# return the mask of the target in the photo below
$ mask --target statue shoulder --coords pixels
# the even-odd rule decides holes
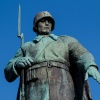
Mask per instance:
[[[31,46],[31,45],[35,45],[33,41],[29,41],[25,43],[21,46],[21,48],[25,48]]]
[[[79,41],[75,38],[71,36],[66,35],[62,35],[58,37],[64,41],[71,43],[76,42],[77,42]]]

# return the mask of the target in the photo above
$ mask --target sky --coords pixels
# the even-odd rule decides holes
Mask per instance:
[[[100,72],[100,24],[100,0],[0,0],[0,92],[0,100],[16,100],[17,91],[19,82],[19,78],[18,78],[14,81],[10,83],[6,81],[4,74],[4,69],[11,58],[14,56],[16,52],[19,48],[21,44],[21,40],[17,37],[18,29],[18,6],[20,2],[21,8],[21,33],[24,33],[24,42],[31,41],[33,40],[36,35],[32,30],[33,24],[33,19],[35,15],[39,12],[44,11],[49,11],[52,15],[55,20],[55,29],[51,32],[54,34],[58,35],[58,36],[62,35],[66,35],[71,36],[75,38],[85,47],[92,53],[95,59],[96,64],[98,65],[99,71]],[[93,78],[89,78],[89,80],[90,88],[93,100],[100,100],[100,84],[96,82]]]

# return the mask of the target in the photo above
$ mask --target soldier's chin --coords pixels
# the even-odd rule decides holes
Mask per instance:
[[[49,31],[45,31],[39,34],[43,35],[49,35],[51,33]]]
[[[49,35],[51,31],[49,30],[42,30],[40,33],[38,30],[37,35]]]
[[[43,35],[49,35],[51,33],[49,32],[44,32]]]

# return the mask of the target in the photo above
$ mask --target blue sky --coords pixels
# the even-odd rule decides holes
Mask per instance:
[[[12,58],[20,46],[20,40],[17,36],[18,28],[18,5],[20,1],[21,9],[21,32],[24,32],[25,42],[30,41],[32,41],[36,35],[35,34],[32,30],[33,24],[33,18],[35,14],[41,11],[45,11],[46,10],[50,12],[53,16],[56,22],[55,29],[52,33],[56,34],[57,35],[69,35],[74,37],[79,40],[82,45],[84,46],[92,53],[99,68],[100,64],[100,38],[100,0],[0,0],[0,46],[0,60],[1,64],[0,71],[0,86],[1,94],[0,92],[1,98],[0,100],[15,100],[16,98],[17,91],[19,80],[19,78],[17,78],[14,82],[10,83],[9,83],[5,80],[4,73],[4,69],[9,60]],[[100,84],[99,84],[94,80],[91,78],[89,78],[89,82],[93,100],[99,100],[100,96]]]

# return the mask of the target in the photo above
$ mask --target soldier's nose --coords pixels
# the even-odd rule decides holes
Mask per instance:
[[[46,20],[45,23],[47,26],[49,24],[48,20]]]

